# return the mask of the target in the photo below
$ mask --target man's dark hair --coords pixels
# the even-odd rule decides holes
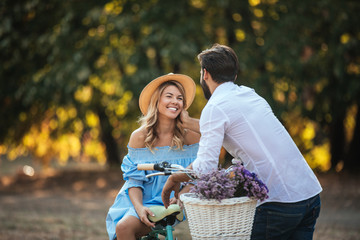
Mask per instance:
[[[233,49],[227,46],[218,44],[214,44],[211,48],[203,51],[198,55],[198,59],[200,63],[202,69],[206,69],[210,73],[213,80],[218,83],[228,82],[229,81],[234,82],[238,73],[239,69],[239,63],[236,54]]]

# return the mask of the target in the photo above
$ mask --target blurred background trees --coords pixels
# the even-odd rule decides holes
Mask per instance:
[[[0,4],[0,48],[1,54],[0,77],[0,154],[10,160],[27,155],[36,159],[46,166],[53,160],[65,165],[69,159],[82,162],[97,161],[101,164],[118,165],[126,151],[126,145],[130,134],[137,126],[137,120],[140,115],[137,102],[141,90],[153,78],[171,72],[188,74],[198,83],[200,69],[195,55],[215,43],[230,45],[237,53],[241,64],[241,73],[236,83],[252,87],[270,103],[279,119],[283,122],[312,167],[321,171],[359,168],[360,164],[360,125],[359,121],[360,87],[360,20],[358,16],[360,5],[358,1],[321,0],[317,1],[267,0],[232,1],[226,0],[192,0],[180,1],[158,0],[147,1],[133,0],[121,0],[103,1],[99,0],[77,1],[4,0]],[[199,118],[201,110],[206,103],[198,86],[195,102],[189,110],[191,115]]]

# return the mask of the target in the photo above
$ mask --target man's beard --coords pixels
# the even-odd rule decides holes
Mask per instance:
[[[208,101],[209,100],[211,96],[211,93],[208,86],[204,80],[203,79],[200,83],[205,97]]]

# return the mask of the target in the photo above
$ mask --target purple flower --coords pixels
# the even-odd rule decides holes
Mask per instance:
[[[190,192],[196,193],[200,198],[207,199],[215,199],[219,201],[223,199],[230,198],[234,196],[235,189],[236,183],[233,179],[229,178],[229,174],[223,169],[218,169],[220,170],[215,170],[209,173],[201,175],[197,182],[195,186],[191,188]]]
[[[237,164],[232,167],[231,172],[233,172],[234,178],[237,183],[235,197],[244,196],[248,196],[248,197],[257,199],[261,201],[263,201],[268,198],[268,189],[264,183],[259,179],[255,173],[252,173],[245,169],[241,164]]]
[[[228,169],[221,169],[215,170],[206,174],[201,175],[197,181],[195,186],[191,188],[190,192],[196,193],[200,198],[205,199],[214,199],[220,201],[227,198],[247,196],[258,200],[263,201],[268,198],[268,193],[269,191],[266,185],[259,179],[255,173],[252,173],[246,169],[239,163],[235,165]]]

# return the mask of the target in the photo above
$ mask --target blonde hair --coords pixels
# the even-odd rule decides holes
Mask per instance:
[[[156,130],[158,123],[158,106],[160,97],[166,87],[172,85],[178,88],[180,92],[183,96],[183,108],[185,108],[186,104],[185,91],[183,87],[179,82],[171,80],[163,83],[157,88],[151,98],[146,115],[141,117],[139,121],[144,128],[146,129],[145,146],[146,147],[153,151],[155,142],[158,137]],[[175,119],[175,123],[174,134],[172,140],[171,147],[176,146],[176,149],[183,149],[184,143],[184,137],[185,131],[183,127],[180,119],[180,115]]]

